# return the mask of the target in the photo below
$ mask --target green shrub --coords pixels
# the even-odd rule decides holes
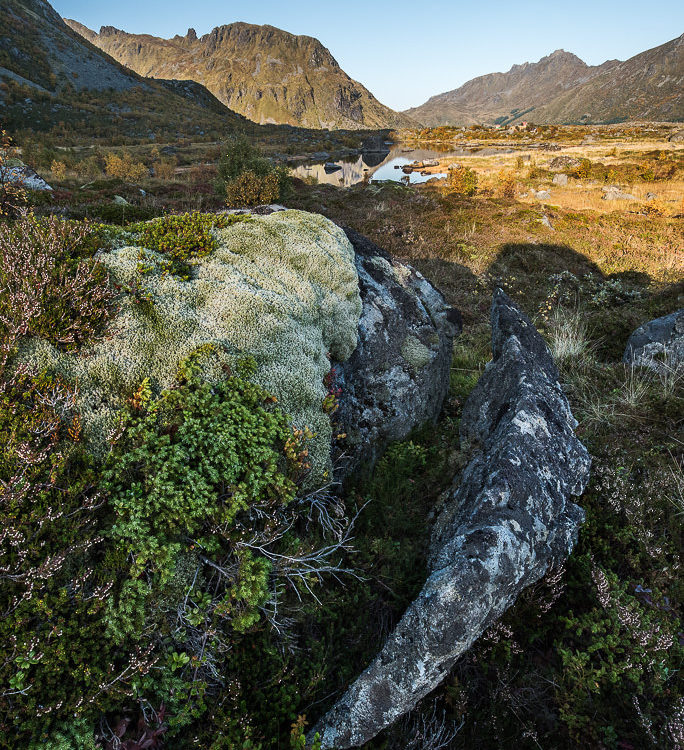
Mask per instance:
[[[216,186],[219,193],[227,198],[227,205],[237,207],[271,203],[285,198],[291,189],[291,180],[288,168],[275,166],[272,161],[262,155],[261,151],[243,137],[236,137],[226,144],[225,152],[218,164],[218,175]]]
[[[0,748],[25,747],[29,740],[43,741],[55,723],[98,713],[125,699],[125,685],[117,678],[131,660],[125,648],[115,649],[102,638],[105,604],[112,581],[97,574],[93,564],[101,544],[100,525],[103,502],[97,487],[96,469],[80,444],[80,419],[74,408],[74,389],[62,380],[21,369],[11,378],[0,383],[0,505],[4,530],[0,536],[0,570],[4,579],[0,591],[0,711]]]
[[[217,246],[217,241],[211,231],[216,228],[224,228],[233,224],[249,220],[249,217],[233,215],[226,216],[196,212],[179,215],[169,215],[149,222],[131,226],[130,230],[137,233],[138,241],[141,246],[167,256],[171,261],[170,272],[185,275],[188,269],[187,262],[209,255]]]

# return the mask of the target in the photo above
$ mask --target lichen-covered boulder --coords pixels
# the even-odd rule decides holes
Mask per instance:
[[[184,280],[167,272],[164,257],[142,247],[124,247],[100,256],[114,283],[122,287],[118,312],[105,339],[78,354],[61,352],[43,340],[32,340],[24,349],[21,356],[39,367],[56,371],[79,384],[79,409],[84,419],[84,436],[94,450],[105,451],[108,437],[116,430],[119,410],[145,377],[155,388],[165,388],[173,384],[180,363],[201,347],[214,343],[228,365],[248,355],[256,361],[257,368],[254,380],[276,396],[283,411],[289,414],[295,427],[316,433],[309,445],[313,481],[323,481],[330,473],[331,422],[322,405],[327,393],[323,381],[330,368],[330,358],[344,362],[355,350],[361,305],[353,248],[342,230],[323,216],[297,211],[285,211],[255,217],[216,231],[217,249],[197,263],[190,279]],[[220,368],[206,374],[220,376]]]
[[[501,290],[495,291],[492,308],[493,358],[465,405],[461,427],[462,442],[473,446],[473,457],[452,490],[434,529],[428,581],[387,641],[379,655],[313,730],[321,735],[323,748],[359,747],[412,708],[444,679],[460,655],[513,603],[521,591],[539,579],[570,553],[585,514],[568,497],[582,493],[589,476],[590,458],[573,431],[576,424],[558,380],[558,374],[547,347],[529,320]]]
[[[658,370],[663,367],[673,369],[684,368],[684,308],[663,317],[647,322],[635,330],[628,340],[622,361],[628,364],[647,367],[654,370]]]
[[[416,427],[438,416],[448,389],[453,339],[461,326],[459,313],[448,305],[441,294],[413,268],[397,261],[366,238],[347,228],[347,235],[353,245],[363,307],[359,325],[358,346],[350,358],[335,368],[341,389],[340,406],[336,418],[347,437],[341,445],[342,455],[338,463],[338,478],[342,478],[363,464],[371,465],[387,443],[403,439]]]

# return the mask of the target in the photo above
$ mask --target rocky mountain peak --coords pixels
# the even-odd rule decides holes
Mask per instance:
[[[328,49],[314,37],[295,35],[269,25],[257,25],[239,22],[218,26],[199,38],[194,29],[189,29],[186,36],[163,39],[148,35],[130,34],[110,26],[103,26],[98,35],[75,22],[67,21],[71,28],[127,67],[146,77],[189,80],[201,83],[228,107],[258,123],[278,123],[317,128],[390,128],[415,126],[414,122],[407,117],[394,112],[377,101],[370,92],[344,72]]]

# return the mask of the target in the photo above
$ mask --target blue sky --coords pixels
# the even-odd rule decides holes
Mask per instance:
[[[624,59],[677,37],[684,32],[684,2],[648,2],[628,0],[568,0],[562,3],[551,0],[467,2],[435,0],[337,0],[253,0],[247,3],[216,0],[50,0],[58,12],[98,31],[101,25],[112,25],[130,32],[169,37],[193,27],[200,36],[218,25],[239,21],[276,26],[294,33],[320,38],[350,76],[366,85],[382,102],[397,110],[419,105],[434,94],[453,89],[475,76],[508,69],[517,62],[534,61],[560,47],[574,53],[590,64],[598,64],[607,59]]]

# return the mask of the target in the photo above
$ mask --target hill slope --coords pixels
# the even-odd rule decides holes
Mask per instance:
[[[622,62],[613,59],[598,66],[589,66],[573,54],[559,50],[535,63],[515,64],[507,73],[495,73],[475,78],[457,89],[433,97],[421,106],[408,110],[407,114],[428,126],[482,123],[508,123],[525,118],[540,123],[590,122],[596,123],[630,119],[673,120],[684,119],[684,77],[683,36]]]
[[[117,136],[148,139],[162,134],[196,135],[208,131],[224,131],[250,124],[243,118],[228,109],[200,85],[190,82],[152,80],[143,78],[114,60],[70,29],[46,0],[4,0],[0,6],[0,103],[3,124],[13,130],[49,131],[57,129],[65,139],[71,134],[79,139]]]
[[[612,66],[581,85],[560,95],[536,111],[530,118],[539,123],[570,122],[604,122],[629,120],[684,121],[684,34],[677,38]]]
[[[191,28],[186,36],[163,39],[148,35],[135,35],[107,26],[97,33],[68,18],[65,22],[95,45],[139,74],[156,78],[181,78],[200,82],[228,107],[259,123],[280,123],[315,128],[385,128],[409,126],[415,123],[381,104],[366,88],[348,76],[326,48],[315,38],[294,35],[271,26],[260,26],[238,23],[217,27],[199,39]]]

